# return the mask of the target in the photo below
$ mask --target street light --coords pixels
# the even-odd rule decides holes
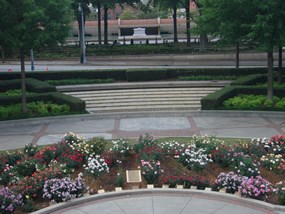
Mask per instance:
[[[81,52],[80,61],[81,64],[85,64],[86,62],[86,49],[85,38],[84,21],[84,12],[80,1],[79,4],[78,10],[80,14],[81,18],[81,23],[80,40],[80,47],[81,51],[79,52]]]

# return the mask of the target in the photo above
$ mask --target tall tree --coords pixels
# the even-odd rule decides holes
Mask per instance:
[[[191,40],[190,24],[190,2],[192,1],[188,0],[182,0],[181,3],[184,8],[185,8],[186,18],[185,16],[186,20],[186,34],[187,46],[190,46]]]
[[[208,43],[208,38],[206,32],[202,32],[204,31],[200,32],[200,52],[204,52],[206,51],[207,41]],[[194,4],[195,3],[197,10],[196,14],[200,15],[198,16],[202,16],[202,15],[204,8],[204,0],[193,0]],[[208,0],[210,1],[212,0]]]
[[[251,26],[250,38],[259,43],[259,48],[267,52],[268,76],[268,86],[267,95],[269,100],[273,100],[273,51],[277,48],[283,45],[285,41],[285,0],[253,0],[252,3],[255,9],[255,19]]]
[[[169,9],[167,8],[172,9],[173,13],[172,17],[173,19],[173,24],[174,38],[174,42],[178,42],[178,38],[177,23],[177,10],[181,2],[179,1],[181,0],[154,0],[154,5],[160,5],[161,7],[162,8]]]
[[[20,0],[22,1],[14,0],[1,0],[1,14],[0,19],[1,33],[2,35],[0,41],[1,42],[0,46],[4,45],[20,50],[21,72],[22,102],[22,112],[27,113],[26,83],[25,85],[25,62],[24,55],[26,50],[40,47],[44,45],[57,45],[58,43],[62,43],[67,35],[70,28],[71,17],[70,2],[69,0]]]
[[[243,0],[235,0],[231,1],[223,0],[200,0],[203,4],[202,16],[200,13],[200,22],[202,19],[203,27],[209,32],[213,32],[218,34],[221,38],[237,43],[243,39],[248,39],[257,43],[258,44],[258,48],[267,52],[268,76],[268,86],[267,95],[269,100],[273,100],[273,51],[284,44],[285,38],[285,0],[255,0],[251,1]]]
[[[239,45],[241,41],[245,39],[250,31],[250,23],[253,23],[254,17],[252,14],[252,7],[249,3],[245,8],[246,0],[235,0],[231,1],[225,0],[199,0],[203,5],[201,10],[202,14],[197,17],[197,22],[201,33],[205,33],[214,35],[219,37],[224,43],[229,44],[236,44],[236,67],[239,67]]]

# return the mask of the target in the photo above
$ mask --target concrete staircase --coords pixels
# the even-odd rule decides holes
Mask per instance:
[[[145,112],[187,112],[200,110],[201,108],[200,100],[205,96],[222,88],[222,84],[210,85],[211,86],[205,87],[205,85],[185,86],[182,87],[178,85],[170,87],[162,88],[141,88],[136,89],[134,88],[117,89],[111,88],[102,90],[97,90],[93,88],[81,90],[73,90],[65,88],[66,89],[60,88],[64,93],[81,99],[86,102],[86,110],[91,113],[97,114],[110,113]]]

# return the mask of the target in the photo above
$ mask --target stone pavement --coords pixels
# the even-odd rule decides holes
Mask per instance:
[[[85,115],[68,116],[9,121],[4,121],[0,122],[0,150],[4,150],[20,148],[29,143],[40,145],[45,145],[59,142],[62,136],[68,132],[73,132],[85,138],[90,138],[96,136],[101,136],[107,139],[128,138],[137,138],[141,135],[148,133],[156,137],[169,137],[173,136],[184,137],[195,135],[206,135],[224,137],[253,138],[261,138],[265,137],[269,138],[273,135],[277,134],[281,134],[285,135],[285,116],[284,112],[257,112],[235,111],[197,111],[195,112],[169,112],[153,113],[149,112],[143,113],[117,114]]]

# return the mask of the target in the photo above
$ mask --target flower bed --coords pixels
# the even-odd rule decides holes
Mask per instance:
[[[285,172],[285,149],[284,136],[274,136],[270,139],[254,139],[250,142],[246,142],[234,144],[226,144],[216,138],[211,138],[206,136],[189,138],[189,143],[182,143],[171,141],[160,143],[150,135],[141,136],[134,144],[122,139],[110,143],[101,138],[94,138],[87,141],[73,133],[67,133],[58,144],[50,145],[40,149],[33,145],[28,145],[21,150],[13,152],[7,152],[0,155],[0,202],[3,208],[0,213],[25,212],[30,212],[47,206],[51,201],[60,202],[83,196],[86,191],[93,195],[102,187],[106,191],[114,191],[115,187],[129,188],[125,176],[125,170],[140,169],[142,173],[143,179],[141,186],[145,188],[148,183],[158,187],[165,184],[172,188],[182,184],[184,188],[196,187],[200,190],[210,186],[214,192],[224,188],[229,193],[239,192],[241,196],[274,203],[285,204],[285,186],[283,177]]]

